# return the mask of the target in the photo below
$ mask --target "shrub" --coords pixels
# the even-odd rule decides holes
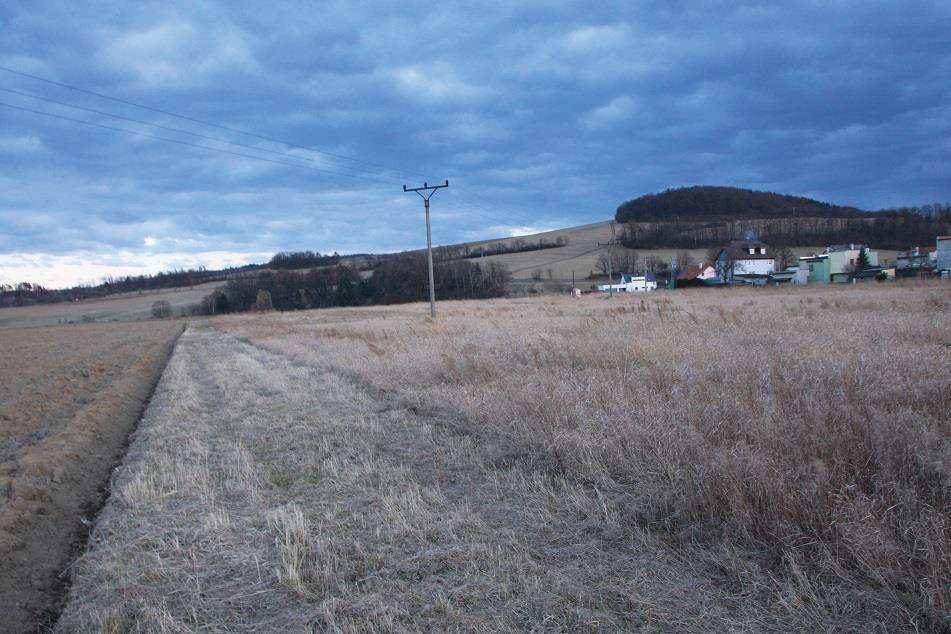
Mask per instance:
[[[272,301],[270,292],[262,289],[258,291],[256,300],[254,306],[254,310],[259,311],[268,311],[273,309]]]
[[[167,318],[172,315],[172,309],[170,303],[165,300],[160,300],[153,303],[151,309],[151,314],[153,318],[160,319]]]

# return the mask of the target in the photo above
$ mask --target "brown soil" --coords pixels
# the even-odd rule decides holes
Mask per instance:
[[[96,324],[0,330],[0,348],[5,352],[0,360],[0,606],[0,632],[35,632],[54,619],[64,590],[66,567],[84,542],[88,523],[101,504],[111,469],[119,461],[126,441],[158,379],[182,325],[171,321],[128,324]]]

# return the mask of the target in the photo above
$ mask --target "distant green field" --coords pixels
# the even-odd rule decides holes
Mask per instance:
[[[199,301],[214,289],[222,286],[224,282],[211,282],[202,285],[114,296],[100,299],[0,309],[0,328],[30,327],[52,325],[63,323],[100,322],[123,322],[143,320],[151,318],[151,308],[154,302],[164,300],[169,302],[173,310],[173,315],[178,316],[181,310]]]

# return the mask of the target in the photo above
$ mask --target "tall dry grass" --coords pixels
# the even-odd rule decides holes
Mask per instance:
[[[793,609],[834,611],[843,594],[908,626],[947,629],[951,618],[951,416],[951,290],[947,284],[892,284],[842,288],[703,290],[613,298],[549,299],[442,304],[439,323],[429,324],[416,317],[419,307],[337,311],[223,320],[222,326],[280,352],[341,368],[371,388],[395,393],[417,410],[456,419],[473,434],[490,433],[510,439],[516,459],[541,461],[548,469],[611,496],[623,519],[657,531],[677,544],[705,544],[712,550],[711,564],[735,571],[752,562],[777,580],[778,600]]]

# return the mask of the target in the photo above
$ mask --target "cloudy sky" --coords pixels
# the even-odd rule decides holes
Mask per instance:
[[[29,280],[57,286],[181,266],[217,266],[264,260],[277,250],[393,251],[425,245],[421,202],[400,187],[448,178],[452,186],[434,197],[434,241],[446,243],[604,220],[623,199],[688,184],[727,184],[803,195],[870,208],[951,200],[951,2],[820,1],[774,3],[649,1],[609,3],[349,2],[13,2],[0,3],[0,221],[0,282]]]

